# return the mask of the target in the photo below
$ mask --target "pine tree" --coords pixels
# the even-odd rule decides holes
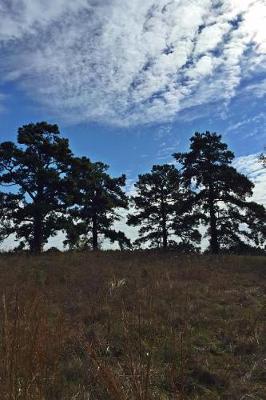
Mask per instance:
[[[117,178],[112,177],[107,173],[108,167],[106,164],[99,162],[92,163],[86,156],[81,158],[76,158],[68,175],[68,179],[69,183],[72,188],[72,195],[70,201],[71,206],[68,211],[69,215],[69,222],[66,228],[67,238],[64,245],[70,245],[70,248],[91,248],[96,251],[100,246],[100,241],[104,239],[109,239],[111,243],[118,242],[121,248],[130,247],[130,242],[123,232],[114,230],[113,224],[120,219],[118,210],[127,208],[128,202],[127,197],[123,190],[126,179],[124,175]]]
[[[29,247],[32,252],[37,253],[41,252],[49,237],[55,235],[64,219],[63,213],[65,209],[63,200],[64,192],[64,180],[72,156],[67,139],[61,138],[57,125],[51,125],[45,122],[29,124],[18,129],[18,145],[12,142],[4,142],[0,144],[0,184],[3,190],[1,196],[1,209],[0,216],[1,222],[0,237],[5,238],[15,233],[20,248]]]
[[[265,223],[265,210],[263,206],[247,200],[251,196],[254,185],[247,177],[237,171],[231,164],[234,158],[234,154],[229,150],[227,144],[223,143],[221,139],[221,135],[214,133],[207,132],[205,133],[196,133],[191,139],[190,151],[186,153],[178,153],[174,154],[175,159],[181,164],[185,184],[189,187],[195,186],[197,193],[197,202],[201,207],[203,214],[203,221],[208,227],[207,233],[210,238],[210,248],[212,253],[217,254],[221,248],[233,247],[241,243],[246,240],[257,245],[261,245],[266,238],[261,225],[254,223],[259,220]]]
[[[139,233],[139,238],[134,242],[138,246],[148,242],[149,247],[157,247],[165,249],[172,246],[179,246],[190,250],[194,248],[194,245],[200,241],[200,234],[196,228],[198,219],[196,214],[192,212],[193,204],[193,193],[182,185],[180,175],[177,169],[172,165],[154,165],[150,173],[139,175],[138,181],[135,185],[136,191],[136,195],[132,197],[132,201],[135,212],[128,217],[128,224],[134,226],[140,226]]]

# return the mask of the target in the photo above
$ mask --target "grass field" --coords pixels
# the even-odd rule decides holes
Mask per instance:
[[[0,394],[1,400],[86,400],[96,400],[201,399],[253,400],[266,399],[266,257],[229,256],[217,258],[209,256],[181,256],[174,253],[139,252],[133,253],[110,252],[94,253],[69,253],[47,254],[37,257],[22,255],[0,255],[0,262]]]

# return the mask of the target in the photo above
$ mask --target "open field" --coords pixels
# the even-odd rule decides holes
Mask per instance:
[[[266,399],[266,257],[253,257],[229,256],[217,258],[209,256],[180,256],[175,253],[138,252],[134,253],[108,252],[98,253],[58,253],[32,257],[24,255],[0,255],[0,292],[1,296],[0,319],[0,386],[1,400],[105,400],[198,399],[211,400],[222,399],[233,400]]]

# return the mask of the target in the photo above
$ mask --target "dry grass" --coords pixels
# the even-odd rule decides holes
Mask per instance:
[[[0,311],[0,384],[1,400],[108,400],[196,399],[213,400],[224,399],[233,400],[266,399],[266,259],[262,257],[240,257],[180,256],[174,253],[139,252],[133,253],[85,253],[47,254],[38,257],[28,257],[24,255],[1,255],[0,260],[0,292],[2,300]]]

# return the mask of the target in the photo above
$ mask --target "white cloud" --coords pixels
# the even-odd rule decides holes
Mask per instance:
[[[0,50],[4,55],[0,63],[3,79],[18,80],[28,93],[47,107],[74,122],[87,121],[99,121],[122,125],[155,122],[170,121],[182,110],[215,102],[228,102],[237,92],[243,78],[256,76],[257,72],[264,70],[266,58],[266,0],[137,0],[78,0],[71,2],[64,0],[3,0],[0,6]],[[265,92],[265,86],[261,85],[253,92],[253,96],[262,96]]]
[[[74,13],[80,10],[84,7],[88,7],[88,4],[86,0],[75,0],[75,2],[70,2],[63,0],[2,0],[0,7],[1,22],[0,29],[0,40],[4,41],[11,40],[17,40],[28,34],[35,34],[40,30],[51,24],[69,13]]]
[[[216,22],[216,23],[212,25],[208,25],[202,30],[201,34],[200,34],[195,47],[195,53],[196,55],[203,54],[214,49],[220,44],[222,43],[224,36],[231,30],[231,26],[228,22],[224,22],[222,21],[220,22]]]
[[[266,90],[266,79],[262,79],[261,81],[248,85],[245,89],[249,96],[256,96],[257,98],[261,98],[265,96]]]

